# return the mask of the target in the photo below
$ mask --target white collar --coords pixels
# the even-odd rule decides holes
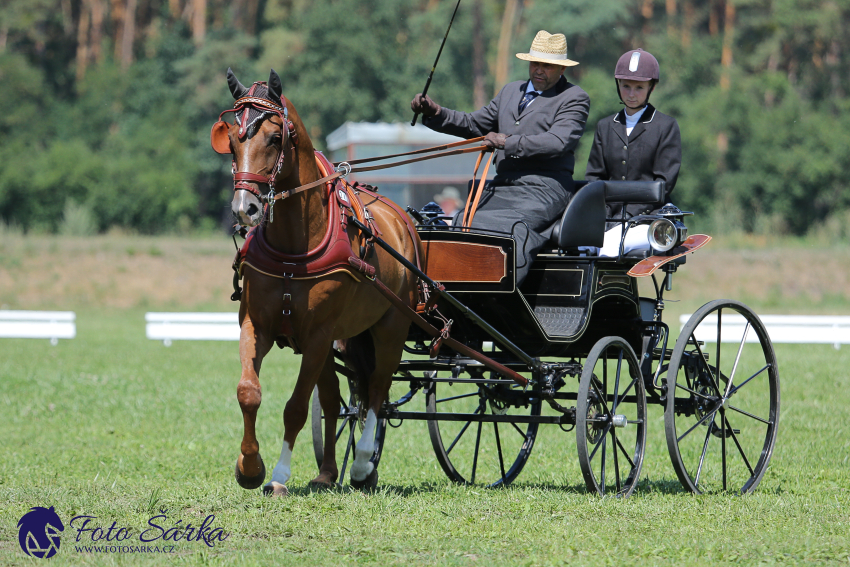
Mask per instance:
[[[530,79],[527,81],[527,85],[526,90],[525,89],[526,94],[530,92],[535,92],[539,95],[543,93],[540,91],[534,88],[532,81]]]

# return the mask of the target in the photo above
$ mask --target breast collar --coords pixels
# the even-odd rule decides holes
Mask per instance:
[[[245,242],[234,260],[234,266],[241,278],[245,266],[272,277],[298,279],[312,279],[343,271],[359,282],[359,278],[352,270],[348,259],[354,255],[347,232],[348,216],[353,215],[364,223],[371,220],[368,211],[353,188],[339,180],[335,180],[326,184],[328,203],[328,227],[321,243],[315,248],[303,254],[285,254],[272,247],[267,240],[263,224],[248,232]],[[333,171],[332,164],[317,150],[316,159],[323,176]],[[370,223],[373,231],[377,231],[377,227]]]

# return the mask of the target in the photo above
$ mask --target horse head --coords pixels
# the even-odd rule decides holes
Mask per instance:
[[[255,226],[262,221],[264,203],[273,203],[276,183],[292,174],[294,168],[296,128],[290,117],[286,99],[282,95],[281,79],[275,71],[271,70],[268,82],[256,82],[250,87],[243,86],[229,67],[226,78],[235,101],[234,108],[223,112],[211,131],[211,142],[215,152],[233,155],[232,167],[234,178],[234,194],[231,205],[231,211],[237,223],[243,226]],[[226,122],[222,118],[228,112],[234,112],[233,122]]]

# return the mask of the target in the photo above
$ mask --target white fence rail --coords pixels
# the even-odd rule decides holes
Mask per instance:
[[[238,322],[238,314],[234,312],[218,313],[186,313],[150,312],[145,314],[146,326],[146,334],[148,339],[161,340],[165,346],[170,346],[174,340],[223,340],[238,341],[240,337],[240,328]]]
[[[850,344],[850,316],[767,315],[763,315],[759,317],[764,324],[773,343],[820,344],[831,344],[838,350],[842,344]],[[741,342],[746,321],[742,315],[723,315],[722,342]],[[708,342],[716,342],[716,316],[709,316],[700,324],[695,333],[697,340]],[[758,342],[755,333],[748,333],[747,342]],[[680,317],[680,324],[684,326],[691,315],[687,314]]]
[[[75,312],[7,310],[0,310],[0,338],[48,338],[53,346],[57,344],[59,339],[72,339],[76,336]]]

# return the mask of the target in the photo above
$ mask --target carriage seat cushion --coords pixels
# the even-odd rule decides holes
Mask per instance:
[[[664,181],[595,181],[588,183],[577,181],[575,185],[577,189],[560,219],[553,227],[551,239],[560,249],[573,248],[584,246],[603,247],[607,213],[606,204],[612,203],[635,204],[653,204],[659,207],[663,205],[666,187]]]

